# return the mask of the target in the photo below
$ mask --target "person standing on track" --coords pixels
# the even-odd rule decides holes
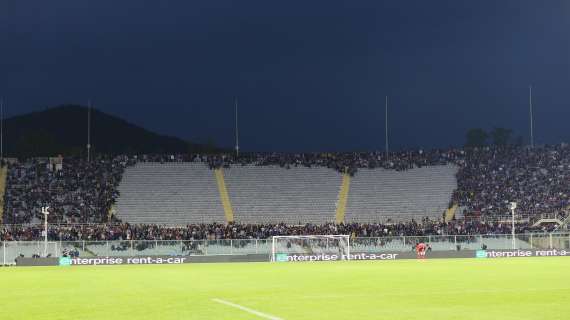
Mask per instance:
[[[427,246],[425,243],[421,242],[420,242],[416,244],[416,248],[417,258],[420,259],[425,259],[426,255]]]

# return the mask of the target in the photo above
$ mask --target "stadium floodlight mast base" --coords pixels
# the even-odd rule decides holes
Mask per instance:
[[[350,260],[350,235],[298,235],[294,236],[272,236],[272,249],[271,262],[275,262],[279,260],[275,258],[279,255],[277,244],[280,240],[295,240],[316,241],[325,241],[326,245],[325,250],[332,249],[330,250],[344,250],[339,255],[340,260]],[[292,251],[283,252],[283,254],[315,255],[315,252],[318,251],[318,246],[313,248],[309,246],[309,248],[303,248],[310,251],[296,252],[290,252]],[[336,251],[332,254],[338,254]],[[338,243],[338,247],[334,245]],[[327,252],[329,255],[331,252]]]
[[[41,208],[41,211],[44,216],[44,257],[47,257],[48,241],[48,230],[47,230],[49,210],[49,206],[47,206]]]
[[[515,234],[516,236],[515,225],[515,210],[517,207],[517,203],[515,202],[511,202],[510,204],[510,208],[512,215],[512,249],[515,250],[516,250],[516,239]]]

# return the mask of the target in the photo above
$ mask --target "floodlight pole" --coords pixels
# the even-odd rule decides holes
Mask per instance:
[[[237,97],[236,97],[234,102],[235,104],[235,148],[236,158],[239,157],[239,137],[238,118],[238,104]]]
[[[511,229],[512,237],[512,249],[515,250],[516,250],[516,239],[515,220],[515,215],[516,203],[514,202],[512,202],[510,207],[512,215],[512,231]]]
[[[534,148],[534,123],[533,114],[532,95],[532,86],[529,86],[529,103],[530,123],[530,132],[531,148]]]
[[[90,155],[91,147],[91,102],[89,99],[88,103],[88,107],[87,124],[87,162],[89,163],[91,159],[90,160],[91,153]]]
[[[388,137],[388,96],[386,96],[385,99],[385,146],[386,158],[386,162],[388,159],[389,150]]]
[[[44,214],[44,257],[47,257],[48,239],[48,220],[49,210],[48,212],[49,207],[42,207],[41,210],[42,214]]]

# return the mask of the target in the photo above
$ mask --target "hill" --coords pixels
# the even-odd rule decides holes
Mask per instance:
[[[66,105],[4,119],[4,151],[6,157],[28,157],[66,155],[85,155],[87,140],[87,119],[88,109],[82,106],[72,105]],[[141,127],[130,123],[120,118],[107,114],[96,109],[91,109],[91,134],[92,156],[99,153],[106,154],[140,154],[163,153],[210,152],[216,152],[216,147],[196,144],[174,137],[157,134]]]

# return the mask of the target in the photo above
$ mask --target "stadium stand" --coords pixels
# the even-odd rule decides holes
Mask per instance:
[[[157,224],[179,224],[236,221],[242,223],[255,223],[320,224],[333,221],[344,222],[344,212],[337,210],[346,205],[347,221],[366,222],[376,222],[387,216],[396,217],[404,212],[406,217],[440,216],[447,207],[456,184],[454,176],[456,168],[450,165],[418,168],[402,172],[382,169],[360,170],[352,179],[327,168],[295,166],[288,169],[276,166],[235,165],[229,168],[210,170],[201,163],[140,163],[127,169],[119,189],[121,196],[117,202],[116,217],[130,223]]]
[[[425,218],[421,221],[413,220],[399,223],[371,224],[356,223],[344,224],[329,223],[317,225],[313,224],[299,225],[273,224],[203,224],[172,227],[156,225],[133,225],[129,224],[103,225],[51,225],[48,230],[48,240],[53,241],[62,241],[66,242],[81,241],[150,240],[216,240],[239,239],[265,239],[280,235],[326,235],[345,234],[354,237],[398,237],[405,236],[480,235],[511,234],[510,223],[488,222],[480,222],[461,220],[446,222],[442,219],[432,220]],[[43,225],[6,225],[0,229],[0,241],[22,241],[43,240]],[[534,227],[526,223],[518,223],[515,230],[519,234],[523,233],[551,231],[556,230],[548,227]]]
[[[543,214],[550,214],[561,211],[569,205],[570,187],[570,148],[565,144],[538,147],[534,149],[524,148],[490,148],[476,149],[465,153],[465,159],[459,162],[460,169],[457,175],[458,187],[454,194],[454,202],[466,208],[468,214],[473,213],[483,216],[495,216],[509,214],[508,205],[510,201],[518,202],[517,212],[522,215],[539,217]]]
[[[396,221],[404,220],[413,218],[418,219],[422,217],[441,217],[444,211],[448,208],[453,190],[458,186],[455,177],[458,168],[452,164],[443,166],[432,166],[417,168],[403,172],[381,169],[361,170],[352,178],[347,208],[346,221],[351,222],[379,222],[384,217],[390,217]]]
[[[2,223],[3,219],[4,210],[5,194],[6,188],[7,172],[8,168],[3,163],[0,169],[0,223]]]
[[[518,202],[517,217],[524,217],[532,225],[546,217],[556,216],[557,220],[567,224],[570,189],[570,148],[564,144],[531,148],[522,147],[487,147],[479,149],[458,149],[389,153],[388,158],[382,153],[268,154],[244,154],[237,158],[231,155],[169,155],[98,157],[89,162],[76,158],[64,158],[61,168],[51,166],[48,158],[37,158],[8,164],[4,202],[3,224],[38,223],[43,219],[40,208],[46,204],[53,208],[48,220],[52,224],[126,222],[137,224],[176,225],[222,223],[234,220],[239,223],[272,224],[323,224],[327,222],[382,222],[387,219],[418,217],[441,217],[446,209],[455,208],[456,214],[446,211],[447,220],[480,218],[488,221],[511,216],[507,205],[512,201]],[[108,212],[116,213],[111,220]]]
[[[6,186],[3,222],[8,224],[31,223],[42,221],[41,206],[51,206],[49,221],[53,223],[100,223],[106,220],[109,210],[119,195],[117,189],[124,169],[129,161],[127,157],[117,157],[115,158],[98,158],[90,162],[75,158],[66,158],[61,167],[51,166],[48,158],[31,159],[24,162],[16,162],[8,165],[8,173]]]
[[[0,173],[0,194],[4,183],[3,223],[0,227],[0,256],[9,263],[19,256],[44,256],[41,207],[47,205],[52,208],[49,220],[47,253],[56,256],[66,252],[85,257],[102,256],[220,254],[269,253],[271,236],[346,234],[351,236],[354,252],[411,251],[418,240],[428,243],[433,251],[447,250],[512,249],[509,202],[517,202],[516,229],[518,248],[568,248],[569,235],[562,232],[570,222],[570,147],[562,144],[531,149],[523,147],[486,148],[465,150],[458,149],[391,153],[388,158],[382,153],[272,154],[247,154],[236,158],[231,155],[157,155],[97,157],[90,162],[76,158],[64,158],[58,167],[48,157],[9,162]],[[295,252],[303,248],[291,247]]]
[[[340,174],[327,168],[317,167],[293,167],[287,169],[276,166],[247,166],[233,166],[224,170],[226,182],[234,210],[236,221],[242,223],[272,223],[303,224],[308,223],[319,224],[334,221],[335,217],[335,205],[341,184],[342,178]]]
[[[169,163],[143,162],[126,169],[122,181],[118,189],[121,196],[117,201],[116,210],[116,218],[135,224],[183,225],[197,223],[225,222],[224,213],[213,171],[200,162],[173,162]]]

